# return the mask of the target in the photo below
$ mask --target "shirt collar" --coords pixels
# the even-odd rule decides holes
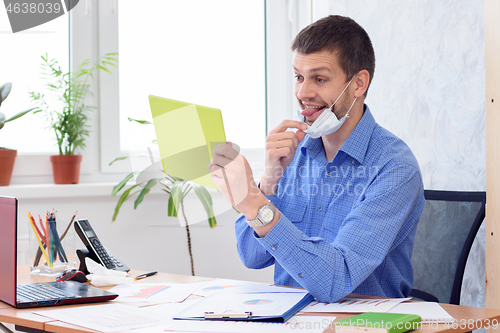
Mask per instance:
[[[365,157],[369,142],[376,124],[375,120],[368,106],[365,103],[364,108],[364,114],[356,126],[342,146],[339,151],[342,151],[356,160],[361,164],[363,163]],[[321,138],[314,139],[308,136],[306,136],[302,142],[301,153],[305,156],[309,155],[310,158],[316,159],[321,158],[325,160],[323,144]]]

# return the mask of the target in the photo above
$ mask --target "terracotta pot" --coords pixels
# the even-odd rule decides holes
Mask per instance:
[[[79,184],[80,168],[80,164],[82,159],[82,155],[51,155],[50,159],[52,163],[54,180],[54,184]]]
[[[0,186],[6,186],[10,184],[12,174],[16,156],[17,156],[17,150],[15,150],[4,148],[0,148]]]

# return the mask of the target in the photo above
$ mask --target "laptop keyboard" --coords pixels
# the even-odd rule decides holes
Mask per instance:
[[[48,284],[42,283],[36,283],[34,284],[22,284],[17,286],[17,298],[22,301],[33,302],[54,301],[66,299],[70,299],[81,298],[81,296],[67,292],[52,286]]]

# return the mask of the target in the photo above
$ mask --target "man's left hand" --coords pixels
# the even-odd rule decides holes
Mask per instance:
[[[208,167],[211,171],[211,180],[217,187],[226,200],[236,209],[245,215],[249,219],[255,218],[259,207],[262,206],[262,202],[267,202],[267,200],[260,191],[253,178],[253,174],[250,166],[245,157],[233,148],[233,144],[229,142],[228,143],[219,145],[213,150],[213,157]]]

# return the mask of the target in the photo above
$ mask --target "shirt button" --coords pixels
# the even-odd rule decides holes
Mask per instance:
[[[326,172],[326,176],[328,177],[332,174],[330,172]]]
[[[304,274],[300,273],[297,275],[301,278],[305,277],[304,276]]]
[[[322,206],[320,206],[322,205],[318,206],[318,210],[321,211],[322,210]]]
[[[277,245],[274,245],[270,248],[272,248],[272,250],[277,250]]]

